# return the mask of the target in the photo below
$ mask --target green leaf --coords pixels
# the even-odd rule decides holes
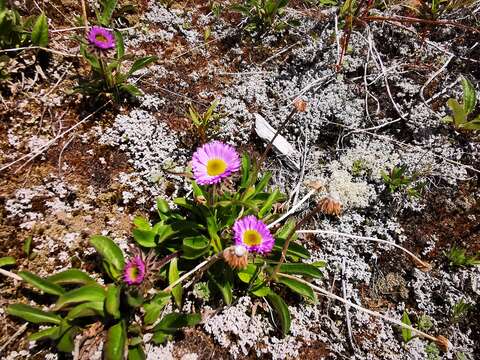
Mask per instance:
[[[11,265],[15,265],[16,263],[16,259],[14,257],[8,256],[9,257],[4,257],[0,258],[0,267],[8,266]]]
[[[138,228],[134,228],[136,229],[133,229],[132,234],[135,240],[140,246],[144,247],[151,248],[156,246],[155,239],[157,233],[151,230],[143,230]]]
[[[322,278],[323,276],[322,272],[315,266],[310,264],[296,263],[285,263],[280,266],[279,273],[292,274],[301,275],[310,277],[315,278]]]
[[[47,280],[55,284],[63,285],[68,284],[68,285],[73,284],[77,284],[84,285],[90,283],[95,282],[89,275],[78,269],[72,268],[66,270],[47,277]]]
[[[455,126],[459,126],[467,122],[467,116],[466,114],[463,106],[459,104],[457,100],[451,98],[447,101],[447,105],[449,106],[453,113],[453,115]]]
[[[133,220],[134,225],[139,229],[141,230],[145,230],[149,231],[152,230],[152,227],[149,221],[145,218],[141,216],[135,216]]]
[[[100,20],[100,22],[103,26],[107,26],[110,24],[111,18],[115,9],[118,0],[104,0],[103,3],[103,10],[99,20]]]
[[[262,218],[269,213],[272,208],[273,204],[275,204],[282,196],[281,192],[277,189],[275,189],[269,196],[263,205],[258,213],[258,218]]]
[[[136,60],[133,64],[128,73],[128,77],[129,77],[137,71],[145,67],[151,63],[156,61],[158,57],[154,56],[146,56],[148,57],[141,58]]]
[[[50,327],[31,334],[28,336],[28,340],[31,341],[37,341],[47,339],[55,340],[59,338],[61,334],[60,332],[61,328],[60,326],[53,326],[55,327]]]
[[[48,44],[48,21],[46,16],[43,12],[37,19],[33,27],[31,37],[32,44],[42,47],[46,47]]]
[[[29,255],[30,257],[31,252],[32,240],[32,236],[28,236],[25,241],[22,248],[24,252],[28,259]]]
[[[89,63],[93,70],[99,73],[101,70],[100,62],[98,58],[93,54],[88,51],[87,47],[83,44],[81,45],[80,46],[80,52],[84,59]]]
[[[143,305],[145,299],[144,298],[142,294],[137,292],[127,292],[126,294],[127,298],[127,302],[129,306],[136,308],[138,308]]]
[[[283,284],[290,288],[293,291],[314,302],[318,301],[317,300],[316,296],[312,288],[306,284],[305,284],[294,279],[284,277],[280,275],[278,277],[278,281]]]
[[[413,338],[412,331],[413,330],[403,327],[402,328],[402,337],[404,342],[407,343]],[[410,320],[407,312],[405,310],[404,312],[401,319],[403,324],[407,325],[411,325],[411,321]]]
[[[105,305],[105,309],[107,313],[117,320],[121,317],[120,308],[120,297],[121,291],[120,287],[113,284],[108,284],[106,292]]]
[[[144,304],[144,308],[145,312],[144,321],[145,324],[150,325],[154,323],[158,318],[163,308],[167,305],[170,300],[170,294],[165,292],[161,292],[156,294],[154,298],[148,303]]]
[[[241,187],[246,187],[249,178],[251,165],[250,158],[247,153],[243,153],[242,155],[241,164],[241,171],[242,175],[241,180]]]
[[[475,88],[469,80],[463,77],[462,76],[461,83],[462,81],[463,93],[463,108],[466,115],[467,115],[474,111],[476,104],[477,100]]]
[[[207,252],[210,248],[210,240],[202,235],[198,235],[200,236],[187,237],[183,239],[183,253],[182,257],[188,259],[195,259],[200,257]]]
[[[292,241],[291,240],[286,254],[286,255],[294,258],[296,257],[304,259],[306,259],[310,258],[310,255],[309,251],[299,244]],[[275,241],[274,247],[273,249],[278,252],[281,252],[283,248],[285,241],[284,239],[278,239],[278,237]]]
[[[103,287],[97,284],[91,284],[89,285],[85,285],[79,288],[70,291],[60,296],[57,301],[55,305],[55,310],[59,310],[66,306],[78,303],[87,302],[103,302],[105,298],[105,291]]]
[[[126,329],[125,322],[122,320],[108,329],[106,342],[105,345],[105,360],[123,360],[124,356],[127,338],[127,334]]]
[[[72,327],[64,333],[57,344],[57,349],[62,352],[72,352],[74,349],[74,344],[73,340],[76,335],[78,331],[78,328],[74,327]]]
[[[115,30],[114,33],[115,39],[116,55],[118,60],[122,59],[125,53],[124,42],[122,34],[119,31]]]
[[[125,262],[123,254],[120,248],[109,238],[105,236],[96,235],[91,237],[90,242],[91,244],[97,251],[102,257],[104,261],[111,266],[104,266],[109,275],[115,280],[119,278],[122,272],[125,265]]]
[[[104,317],[104,301],[98,301],[96,302],[88,302],[77,305],[70,310],[66,316],[66,320],[72,320],[84,317],[99,316]]]
[[[46,312],[36,308],[29,305],[21,304],[14,304],[7,307],[7,314],[14,316],[19,317],[29,322],[37,324],[48,323],[52,323],[58,325],[61,323],[62,319],[61,317],[55,314],[50,312]]]
[[[266,297],[269,302],[273,307],[276,311],[280,319],[282,332],[284,336],[290,331],[291,321],[290,311],[289,313],[288,307],[284,301],[279,295],[272,291],[266,296]]]
[[[61,287],[50,281],[39,277],[38,276],[27,271],[21,271],[17,273],[22,279],[30,284],[48,294],[55,295],[59,296],[65,293],[65,290]]]
[[[233,277],[231,269],[227,268],[223,270],[217,267],[217,268],[208,273],[210,275],[209,278],[221,293],[224,301],[226,305],[230,305],[233,300]]]
[[[178,262],[178,258],[175,258],[170,261],[169,267],[168,278],[169,284],[173,284],[175,281],[179,279]],[[182,299],[183,291],[182,284],[178,284],[173,288],[171,292],[177,306],[177,307],[181,309],[182,305]]]
[[[124,83],[120,85],[119,84],[119,89],[125,93],[127,93],[133,97],[138,97],[143,95],[143,94],[135,85],[128,83]]]
[[[156,202],[157,208],[158,213],[159,211],[159,215],[162,214],[167,214],[170,212],[170,208],[167,201],[161,198],[158,198]]]
[[[263,191],[268,184],[272,176],[271,172],[266,172],[265,174],[257,184],[255,187],[255,195]]]
[[[201,314],[190,314],[170,313],[165,316],[153,329],[154,332],[161,332],[165,334],[169,334],[172,335],[181,328],[186,327],[194,326],[201,321]]]
[[[145,360],[146,358],[143,348],[139,345],[138,345],[134,347],[130,347],[128,351],[128,360]]]

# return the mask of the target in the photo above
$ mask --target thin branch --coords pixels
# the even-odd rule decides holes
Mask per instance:
[[[371,241],[389,245],[397,248],[409,255],[417,266],[423,271],[431,271],[431,265],[426,262],[422,260],[410,251],[399,245],[393,242],[377,238],[353,235],[346,233],[324,230],[316,230],[298,230],[297,233],[299,234],[303,233],[314,234],[330,235],[354,239]]]
[[[16,274],[12,272],[5,270],[1,268],[0,269],[0,274],[5,275],[3,276],[9,277],[13,279],[18,281],[22,281],[22,278]]]
[[[389,317],[380,313],[363,307],[342,298],[343,297],[338,296],[303,279],[299,277],[295,276],[289,274],[279,273],[282,277],[293,279],[306,285],[319,294],[338,301],[351,307],[375,317],[380,318],[386,321],[410,330],[414,333],[421,337],[428,339],[434,342],[438,345],[442,347],[442,349],[448,350],[448,348],[452,346],[445,338],[441,336],[435,337],[417,329],[410,325],[405,324],[399,320]]]
[[[28,47],[23,47],[6,49],[0,50],[0,53],[14,52],[18,51],[29,50],[42,50],[55,54],[66,57],[80,58],[82,56],[78,55],[75,55],[66,53],[56,50],[48,48],[37,46],[30,46]]]

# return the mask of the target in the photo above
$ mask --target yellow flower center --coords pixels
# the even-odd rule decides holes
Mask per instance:
[[[104,36],[100,34],[97,34],[95,37],[96,40],[101,42],[105,43],[107,42],[107,38]]]
[[[135,280],[138,278],[139,274],[139,269],[136,267],[131,267],[129,270],[129,275],[130,279]]]
[[[207,163],[207,174],[210,176],[217,176],[223,174],[227,168],[227,164],[224,160],[220,159],[209,159]]]
[[[246,245],[251,246],[253,246],[260,245],[262,241],[262,237],[261,236],[256,230],[246,230],[243,235],[243,241]]]

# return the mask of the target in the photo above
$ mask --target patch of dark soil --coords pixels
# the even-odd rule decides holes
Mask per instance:
[[[407,246],[419,253],[428,243],[431,239],[435,238],[435,247],[427,255],[427,259],[436,260],[441,257],[443,251],[447,251],[453,246],[460,247],[466,249],[468,253],[475,253],[480,251],[480,224],[478,220],[480,217],[480,202],[475,192],[478,190],[474,181],[469,183],[463,183],[457,191],[451,194],[444,192],[436,192],[428,194],[425,200],[427,205],[426,209],[420,213],[416,212],[408,212],[404,213],[400,220],[407,236]]]
[[[198,360],[225,359],[225,360],[230,359],[229,350],[214,343],[214,341],[203,332],[195,329],[196,328],[189,328],[184,331],[184,338],[176,342],[173,351],[173,355],[176,359],[180,359],[184,356],[190,354],[196,354]]]

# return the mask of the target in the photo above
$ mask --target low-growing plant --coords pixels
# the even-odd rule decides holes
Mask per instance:
[[[459,322],[467,316],[470,311],[473,307],[471,304],[465,302],[463,298],[453,306],[452,311],[452,321],[453,323],[457,323]]]
[[[261,35],[271,30],[276,31],[284,30],[289,25],[295,25],[295,22],[290,22],[282,20],[286,7],[289,1],[287,0],[244,0],[242,4],[236,4],[231,7],[232,10],[241,14],[245,17],[247,24],[244,28],[244,30],[252,34]]]
[[[17,10],[8,8],[6,0],[0,0],[0,49],[23,47],[31,44],[36,46],[45,47],[48,45],[48,21],[46,15],[42,12],[38,17],[30,16],[24,19],[20,15]]]
[[[407,343],[414,338],[414,337],[411,330],[407,328],[402,328],[402,338],[405,344]],[[408,311],[404,311],[403,315],[401,320],[403,324],[411,326],[411,321],[407,312]]]
[[[459,103],[456,99],[450,98],[447,103],[453,114],[453,116],[448,116],[444,118],[445,122],[453,123],[454,126],[459,129],[474,130],[480,130],[480,114],[472,119],[472,115],[475,109],[477,101],[477,96],[476,91],[472,83],[467,79],[462,77],[461,81],[463,90],[463,102]]]
[[[90,242],[100,255],[104,272],[108,281],[104,284],[97,281],[81,270],[73,268],[42,278],[27,271],[21,271],[17,274],[29,284],[56,301],[49,311],[25,304],[15,304],[8,306],[7,313],[25,320],[33,324],[44,325],[42,329],[29,335],[31,341],[49,340],[54,342],[60,352],[73,352],[75,337],[85,331],[95,330],[93,336],[102,336],[104,329],[106,333],[104,349],[105,359],[118,360],[124,359],[127,355],[129,359],[144,359],[143,344],[143,335],[148,332],[153,334],[152,341],[158,344],[165,342],[180,328],[197,324],[202,317],[198,314],[188,314],[173,312],[161,317],[162,309],[169,303],[170,293],[158,291],[153,294],[147,292],[161,267],[174,258],[173,256],[158,261],[150,253],[146,256],[137,251],[133,251],[131,260],[126,261],[120,248],[109,238],[102,236],[93,236]]]
[[[75,90],[89,96],[101,96],[112,97],[117,103],[128,96],[134,97],[142,95],[142,92],[133,84],[127,81],[133,74],[157,60],[156,56],[148,56],[134,60],[128,71],[123,72],[123,63],[127,60],[132,61],[133,56],[125,54],[125,48],[122,34],[118,31],[99,26],[93,26],[88,33],[87,39],[78,39],[80,43],[80,52],[83,57],[91,67],[91,74],[87,79],[81,80]],[[104,2],[105,8],[97,14],[98,21],[102,24],[109,24],[117,2],[110,0]]]
[[[201,143],[207,142],[209,135],[209,131],[213,122],[217,122],[222,116],[221,114],[216,111],[219,104],[219,101],[213,101],[208,108],[204,113],[200,113],[192,103],[189,107],[187,115],[191,121],[196,130]]]
[[[454,267],[463,267],[476,266],[480,266],[480,254],[473,255],[471,256],[466,254],[466,250],[458,247],[454,245],[448,252],[444,252],[444,254],[448,260],[449,266]]]
[[[407,165],[402,165],[400,166],[395,166],[388,172],[382,171],[381,174],[382,178],[390,193],[393,193],[399,191],[405,191],[408,196],[417,198],[420,197],[421,192],[424,186],[424,183],[420,182],[415,183],[418,177],[418,174],[414,173],[411,175],[407,175]]]
[[[127,81],[133,74],[157,60],[156,56],[149,56],[137,59],[133,63],[128,71],[124,72],[122,68],[124,60],[131,60],[131,56],[125,54],[124,44],[122,34],[118,31],[112,31],[105,28],[94,26],[90,31],[88,37],[88,43],[82,42],[80,46],[80,52],[83,57],[89,64],[92,70],[89,78],[81,81],[75,90],[84,94],[91,96],[112,96],[115,101],[119,102],[128,95],[134,97],[142,95],[142,92],[133,84]],[[115,55],[109,58],[109,52],[115,50]]]

